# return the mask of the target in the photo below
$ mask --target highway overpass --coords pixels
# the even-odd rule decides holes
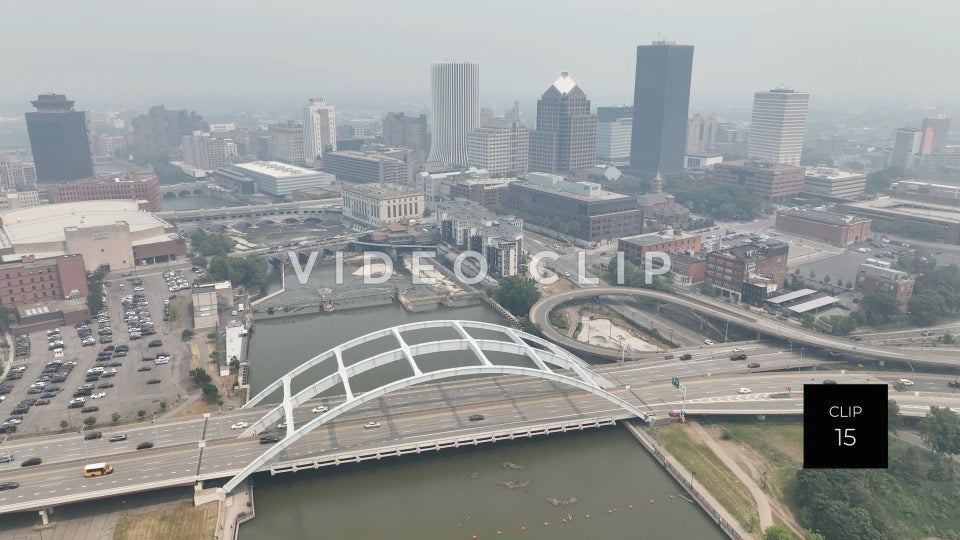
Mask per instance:
[[[526,357],[526,369],[541,369],[513,335],[528,343],[554,377],[504,371],[505,375],[434,381],[411,386],[416,374],[398,386],[384,385],[360,395],[353,391],[313,395],[326,378],[292,384],[298,374],[318,373],[310,368],[328,364],[339,375],[338,351],[399,333],[397,326],[326,351],[280,379],[278,391],[289,396],[280,406],[254,402],[251,407],[217,414],[122,426],[101,427],[103,438],[86,441],[78,432],[8,439],[0,443],[0,453],[15,456],[9,464],[0,464],[5,479],[21,483],[17,489],[0,492],[0,513],[44,509],[73,502],[239,476],[257,462],[256,470],[277,473],[557,432],[608,425],[614,421],[639,416],[657,421],[685,406],[688,414],[800,415],[802,384],[820,382],[826,377],[842,382],[889,383],[897,374],[880,379],[863,372],[843,374],[800,370],[820,362],[768,347],[752,346],[746,353],[762,366],[756,370],[728,359],[732,347],[698,352],[693,360],[683,362],[676,359],[589,366],[558,347],[532,340],[512,329],[500,327],[501,339],[493,339],[494,325],[463,322],[468,338],[453,324],[453,338],[423,343],[398,338],[395,349],[342,366],[348,380],[375,364],[417,365],[423,375],[455,368],[444,364],[428,366],[417,357],[430,351],[457,350],[464,344],[474,352],[474,365],[491,367],[478,358],[485,354],[492,365],[522,366],[490,351],[524,350],[512,357]],[[915,378],[917,393],[896,394],[904,410],[919,415],[932,404],[960,407],[960,400],[948,394],[947,377]],[[102,461],[112,464],[116,472],[104,477],[82,478],[82,464]],[[276,433],[290,442],[264,460],[265,453],[278,446],[260,445],[257,434]],[[678,375],[687,388],[686,401],[668,381]],[[41,457],[44,463],[35,467],[19,467],[29,457]],[[254,430],[230,429],[237,421],[258,427]],[[795,390],[789,398],[773,398],[786,387]],[[278,430],[275,419],[285,420],[292,429]],[[112,434],[127,434],[125,441],[108,442]],[[311,411],[320,404],[339,414]],[[154,442],[153,449],[136,450],[141,442]],[[468,420],[475,413],[485,416],[481,422]],[[380,422],[380,427],[366,429],[365,422]],[[753,392],[745,395],[736,390],[747,385]],[[570,385],[560,377],[581,381]],[[409,324],[405,330],[424,328]]]
[[[197,209],[193,210],[179,210],[156,212],[158,216],[166,221],[180,225],[191,224],[211,224],[215,223],[234,224],[246,223],[250,225],[266,222],[278,223],[286,221],[297,222],[313,219],[321,220],[331,217],[339,218],[341,213],[339,206],[341,199],[330,199],[319,201],[311,201],[289,202],[270,204]]]
[[[554,294],[540,300],[530,309],[530,320],[540,326],[544,335],[551,341],[576,352],[603,358],[618,358],[622,355],[620,350],[583,343],[560,332],[549,323],[549,313],[562,304],[573,301],[591,299],[597,296],[612,296],[641,298],[683,306],[705,316],[726,321],[756,333],[792,342],[796,345],[843,352],[850,355],[917,365],[950,366],[960,366],[960,358],[956,353],[931,350],[920,353],[870,345],[848,339],[811,332],[771,317],[688,295],[681,296],[648,289],[610,286],[576,289]]]

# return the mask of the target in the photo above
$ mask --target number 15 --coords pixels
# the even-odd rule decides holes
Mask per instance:
[[[854,435],[855,429],[851,428],[843,429],[838,428],[834,430],[837,434],[838,440],[838,446],[854,446],[856,443],[856,439]]]

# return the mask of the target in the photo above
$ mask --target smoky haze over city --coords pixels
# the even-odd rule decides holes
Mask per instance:
[[[0,538],[100,540],[237,539],[458,539],[831,540],[960,538],[960,71],[957,2],[834,1],[782,2],[524,0],[519,2],[83,1],[0,6],[0,392]]]

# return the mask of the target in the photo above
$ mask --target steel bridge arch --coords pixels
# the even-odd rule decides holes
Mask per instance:
[[[427,382],[460,377],[482,375],[512,375],[538,378],[567,385],[602,397],[645,421],[649,421],[649,414],[605,390],[613,384],[587,370],[583,361],[541,338],[510,328],[488,323],[444,320],[413,323],[380,330],[355,339],[316,356],[293,369],[252,398],[243,408],[252,407],[277,390],[283,388],[283,401],[245,430],[239,437],[254,436],[285,416],[288,430],[284,438],[257,457],[223,487],[227,493],[283,450],[318,427],[357,407],[392,392]],[[359,395],[354,395],[350,385],[350,377],[393,362],[408,362],[414,375],[391,382]],[[347,400],[298,427],[293,422],[293,409],[326,390],[342,383]],[[416,360],[417,355],[464,350],[471,351],[479,364],[422,372]],[[347,366],[343,364],[342,352],[355,346],[391,335],[398,341],[398,347]],[[295,395],[291,395],[291,383],[294,377],[326,360],[336,360],[337,370],[308,386]],[[407,345],[400,332],[427,328],[453,328],[459,333],[460,338]],[[524,367],[494,364],[485,356],[484,351],[509,353],[528,357],[536,367]],[[465,329],[472,328],[497,331],[507,336],[511,341],[473,338]],[[548,364],[571,372],[567,374],[554,372]],[[529,342],[546,347],[536,350]]]

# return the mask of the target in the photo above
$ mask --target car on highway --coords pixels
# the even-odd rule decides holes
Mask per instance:
[[[84,435],[84,440],[91,440],[98,439],[102,438],[102,433],[98,431],[92,431],[94,432],[89,432]]]
[[[743,351],[745,350],[741,347],[737,347],[733,349],[733,352],[737,352],[738,353]]]
[[[18,488],[20,484],[17,482],[13,481],[10,481],[6,482],[0,483],[0,491],[14,489]]]
[[[371,421],[366,423],[362,426],[366,429],[369,429],[376,428],[380,427],[380,422]]]
[[[277,429],[286,429],[287,427],[287,423],[284,421],[281,422],[277,424]]]
[[[738,394],[747,394],[751,393],[751,389],[750,388],[742,387],[737,389]]]
[[[249,427],[249,424],[245,422],[241,421],[233,424],[229,427],[232,429],[243,429]]]
[[[485,416],[481,414],[474,414],[469,416],[468,420],[471,421],[481,421],[485,419]]]
[[[40,465],[42,462],[41,458],[37,457],[32,457],[25,460],[21,463],[21,467],[33,466]]]
[[[13,461],[15,456],[7,454],[9,455],[6,455],[0,456],[0,463],[9,463]]]
[[[703,342],[707,345],[714,345],[714,341],[713,341],[710,339],[705,339]]]
[[[151,385],[158,384],[162,383],[160,379],[148,379],[146,382],[146,384]]]
[[[260,444],[272,444],[276,443],[280,441],[280,437],[273,435],[268,435],[266,436],[262,436],[259,440]]]
[[[898,380],[898,383],[903,385],[906,386],[913,386],[914,384],[915,383],[911,380],[902,378]]]
[[[140,443],[136,446],[136,450],[140,450],[152,448],[154,446],[153,442],[145,441]]]
[[[756,362],[751,362],[753,363],[748,364],[748,368],[752,368],[751,369],[760,367],[760,363]]]
[[[834,385],[832,384],[837,384],[837,381],[832,379],[826,379],[824,380],[823,380],[822,384],[829,384]]]
[[[328,407],[323,405],[321,405],[311,409],[311,412],[316,413],[323,413],[328,411]]]
[[[747,359],[747,355],[742,353],[738,353],[740,354],[735,354],[730,356],[730,360],[734,361],[738,361]]]
[[[119,434],[112,436],[109,438],[109,442],[119,442],[127,440],[127,435],[125,434]]]
[[[680,360],[689,360],[693,358],[693,355],[689,353],[686,353],[680,356]]]

